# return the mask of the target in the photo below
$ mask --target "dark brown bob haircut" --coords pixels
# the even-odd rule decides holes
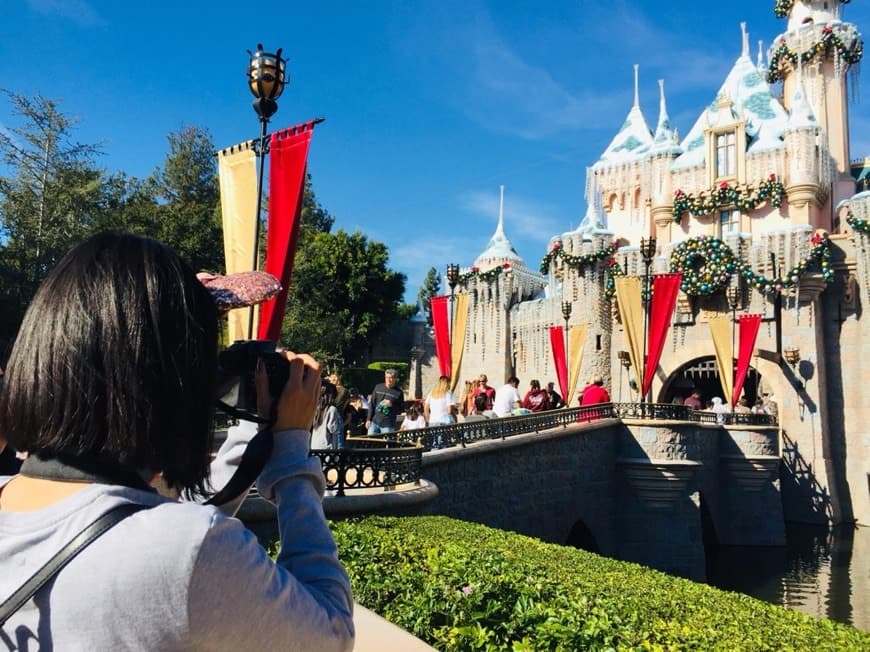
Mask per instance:
[[[92,460],[163,474],[167,484],[179,490],[203,490],[208,476],[212,441],[217,359],[218,310],[193,271],[171,248],[147,237],[103,232],[71,250],[46,277],[27,310],[11,354],[0,399],[0,432],[17,451]]]

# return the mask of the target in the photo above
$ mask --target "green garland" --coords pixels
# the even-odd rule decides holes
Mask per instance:
[[[489,282],[495,280],[498,276],[504,272],[510,271],[511,267],[509,263],[504,263],[503,265],[492,268],[482,273],[477,266],[472,266],[470,271],[459,275],[457,279],[457,283],[466,286],[471,279],[477,279]]]
[[[770,60],[768,68],[767,81],[772,84],[783,78],[782,69],[783,58],[788,59],[793,67],[797,67],[799,59],[802,65],[811,62],[826,52],[836,49],[843,61],[851,65],[858,63],[863,55],[863,43],[861,39],[857,39],[851,49],[846,46],[830,25],[826,25],[823,29],[821,37],[810,49],[800,54],[790,49],[783,38]]]
[[[753,272],[747,263],[737,258],[729,247],[719,239],[709,236],[691,238],[680,243],[670,255],[670,272],[681,272],[683,276],[681,288],[686,294],[693,296],[708,296],[723,288],[734,273],[739,273],[748,285],[763,293],[779,292],[794,287],[813,264],[818,263],[824,280],[827,284],[833,280],[833,271],[830,261],[831,253],[830,242],[827,235],[814,235],[812,241],[813,247],[809,254],[781,277],[769,279],[763,275]]]
[[[776,0],[774,11],[775,16],[779,18],[783,18],[788,16],[794,4],[794,0]],[[850,0],[841,0],[842,4],[846,4],[850,2]]]
[[[853,212],[849,210],[846,217],[847,222],[854,232],[859,233],[866,234],[870,233],[870,220],[862,219],[855,216]]]
[[[773,206],[778,208],[782,203],[785,193],[784,187],[775,174],[771,174],[768,180],[761,182],[757,188],[748,187],[745,191],[731,185],[727,182],[723,182],[716,188],[711,191],[709,197],[695,196],[678,189],[674,192],[674,202],[672,212],[674,222],[679,223],[684,213],[689,212],[696,217],[708,214],[723,206],[734,205],[737,210],[744,212],[752,210],[762,203],[769,200]]]
[[[540,271],[542,275],[547,274],[551,262],[557,258],[561,258],[565,264],[574,269],[580,271],[585,267],[603,259],[611,258],[618,248],[615,242],[597,251],[590,254],[572,255],[565,253],[561,241],[555,241],[550,250],[543,258],[540,265]]]
[[[763,293],[779,292],[794,287],[814,263],[818,264],[825,282],[830,283],[834,276],[830,260],[831,256],[830,241],[826,235],[814,235],[812,239],[813,246],[809,254],[781,277],[770,279],[753,271],[747,263],[737,258],[732,251],[722,240],[707,235],[688,239],[680,243],[670,255],[670,271],[683,273],[681,288],[689,296],[708,296],[722,289],[734,273],[740,274],[746,284]],[[564,253],[560,243],[556,242],[541,262],[541,273],[546,274],[550,263],[559,256],[571,267],[579,271],[585,266],[606,258],[608,267],[605,288],[605,298],[612,299],[615,295],[615,279],[627,275],[614,257],[618,246],[614,243],[594,253],[578,256],[571,256]],[[847,220],[854,229],[870,233],[870,221],[857,219],[850,214]],[[641,290],[646,300],[651,290]]]
[[[787,17],[794,3],[794,0],[776,0],[774,9],[774,13],[776,17],[781,18]]]

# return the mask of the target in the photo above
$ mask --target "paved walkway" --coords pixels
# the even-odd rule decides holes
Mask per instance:
[[[353,652],[420,652],[436,650],[429,645],[359,604],[355,602],[354,609],[354,621],[356,632],[356,640]]]

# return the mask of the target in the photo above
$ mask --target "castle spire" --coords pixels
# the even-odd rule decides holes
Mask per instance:
[[[504,221],[503,217],[504,199],[504,185],[499,185],[500,193],[499,210],[498,221],[495,236],[493,237],[500,235],[504,238]]]
[[[634,64],[634,99],[633,108],[639,108],[639,64]]]
[[[750,50],[749,47],[749,34],[746,28],[746,21],[740,23],[741,30],[742,34],[742,56],[749,57]]]
[[[524,266],[525,262],[517,253],[513,245],[505,233],[504,226],[504,185],[499,186],[500,193],[499,210],[497,227],[486,248],[475,260],[475,266],[485,271],[494,267],[507,264],[513,267]]]

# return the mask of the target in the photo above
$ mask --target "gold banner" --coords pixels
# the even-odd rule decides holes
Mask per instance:
[[[640,279],[636,277],[623,276],[615,278],[615,287],[619,310],[628,343],[629,353],[639,393],[642,387],[643,345],[643,315]]]
[[[227,274],[251,270],[253,265],[255,220],[257,219],[256,194],[257,190],[256,177],[256,156],[249,142],[235,146],[218,152],[218,160],[225,258]],[[227,316],[229,343],[239,339],[249,339],[248,325],[251,308],[243,308],[231,311]],[[255,311],[253,333],[257,332],[258,324],[257,311]]]
[[[465,334],[467,323],[469,296],[467,292],[463,292],[455,295],[455,303],[453,311],[453,317],[454,321],[452,329],[453,340],[451,343],[451,377],[450,386],[451,392],[455,391],[458,381],[465,340]]]
[[[580,324],[569,327],[568,346],[570,366],[568,371],[569,377],[569,386],[567,395],[564,399],[567,406],[572,407],[577,407],[570,402],[577,389],[579,374],[583,358],[585,339],[587,331],[587,324]]]
[[[733,355],[731,321],[728,316],[709,317],[709,327],[714,346],[720,381],[724,394],[723,404],[730,405],[733,391]]]

